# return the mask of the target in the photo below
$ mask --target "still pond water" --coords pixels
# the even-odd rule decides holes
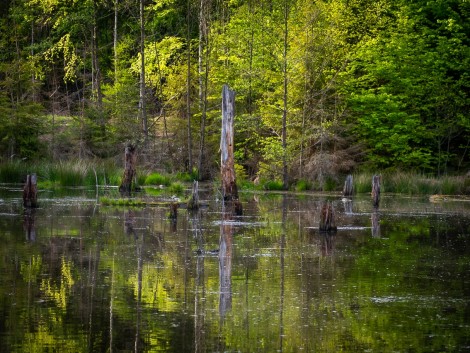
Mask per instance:
[[[155,206],[138,208],[103,206],[96,204],[94,190],[70,190],[62,194],[42,191],[39,195],[40,207],[30,214],[23,211],[20,188],[0,185],[0,352],[407,352],[470,352],[470,202],[449,200],[431,204],[427,197],[417,198],[389,195],[383,197],[378,212],[373,212],[369,196],[355,196],[352,202],[343,202],[340,195],[242,193],[243,217],[228,216],[210,189],[201,196],[207,205],[194,215],[179,208],[177,223],[167,220],[168,208]],[[335,236],[318,233],[319,209],[327,198],[335,206],[338,230]]]

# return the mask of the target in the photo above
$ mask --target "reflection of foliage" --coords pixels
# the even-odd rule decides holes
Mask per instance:
[[[46,297],[51,299],[56,303],[57,307],[65,311],[67,306],[67,298],[70,293],[70,291],[75,282],[72,275],[72,268],[73,264],[69,261],[67,261],[62,257],[61,266],[61,275],[60,282],[59,286],[53,284],[50,278],[42,280],[40,288],[44,293]]]
[[[21,262],[20,271],[22,275],[25,282],[34,281],[36,280],[38,275],[40,274],[42,266],[42,260],[40,256],[38,255],[33,255],[29,260],[29,262]]]

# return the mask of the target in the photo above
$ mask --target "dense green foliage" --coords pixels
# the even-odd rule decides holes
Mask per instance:
[[[411,170],[429,174],[465,173],[470,166],[468,155],[470,137],[469,98],[470,76],[470,2],[463,0],[379,0],[342,0],[320,1],[294,0],[220,0],[143,0],[143,32],[140,27],[139,1],[111,1],[13,0],[0,3],[0,161],[23,159],[63,160],[81,158],[117,159],[128,140],[139,145],[139,163],[152,170],[195,173],[201,178],[212,178],[217,174],[220,122],[220,92],[223,84],[229,84],[236,92],[236,169],[247,177],[283,181],[283,161],[287,162],[290,183],[301,180],[322,185],[356,169]],[[144,71],[145,85],[138,85]]]

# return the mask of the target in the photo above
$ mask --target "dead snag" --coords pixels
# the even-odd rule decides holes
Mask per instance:
[[[37,207],[37,179],[36,174],[30,174],[32,175],[27,175],[26,182],[23,189],[23,203],[24,207],[29,208],[33,208]]]
[[[236,182],[234,163],[234,119],[235,97],[235,92],[226,85],[224,84],[222,94],[222,127],[220,148],[221,154],[221,168],[222,190],[223,200],[238,200],[238,192]]]
[[[132,185],[134,178],[136,174],[136,149],[134,145],[130,144],[125,148],[124,172],[120,187],[119,188],[119,192],[129,194],[132,189]]]
[[[374,207],[379,207],[380,197],[380,188],[381,176],[379,175],[374,175],[372,179],[372,190],[371,195]]]
[[[195,210],[199,209],[199,202],[198,185],[198,181],[194,181],[193,183],[192,192],[187,204],[187,209],[190,210]]]
[[[170,210],[168,218],[173,221],[176,221],[177,219],[177,211],[179,206],[177,202],[174,202],[170,204]]]
[[[343,196],[352,196],[353,194],[353,179],[352,175],[348,175],[346,178],[343,190]]]
[[[331,202],[327,202],[322,205],[320,216],[319,230],[323,232],[336,232],[337,228],[335,222],[335,214],[333,206]]]

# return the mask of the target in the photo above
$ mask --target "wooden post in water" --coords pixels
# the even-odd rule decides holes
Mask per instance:
[[[136,174],[136,149],[134,145],[130,144],[125,147],[124,168],[124,172],[120,187],[119,188],[119,192],[129,194],[132,189],[132,183]]]
[[[224,85],[222,92],[222,127],[220,148],[221,152],[221,168],[222,190],[223,201],[233,201],[237,215],[242,213],[242,207],[238,197],[238,192],[236,183],[236,179],[234,163],[234,123],[235,101],[235,92],[226,85]]]
[[[379,175],[374,175],[372,179],[372,190],[371,195],[373,203],[373,206],[377,208],[379,207],[380,197],[380,186],[381,176]]]
[[[26,182],[23,189],[23,203],[24,207],[29,208],[33,208],[37,207],[37,179],[36,174],[27,175],[27,177]]]
[[[198,185],[198,181],[195,180],[193,183],[192,192],[190,199],[188,200],[187,207],[188,210],[196,210],[199,208],[199,204]]]
[[[348,175],[345,181],[344,187],[343,190],[343,196],[352,196],[353,194],[353,179],[352,175]]]
[[[337,228],[335,222],[335,214],[334,209],[332,204],[328,201],[322,205],[320,216],[319,230],[323,232],[336,232]]]

